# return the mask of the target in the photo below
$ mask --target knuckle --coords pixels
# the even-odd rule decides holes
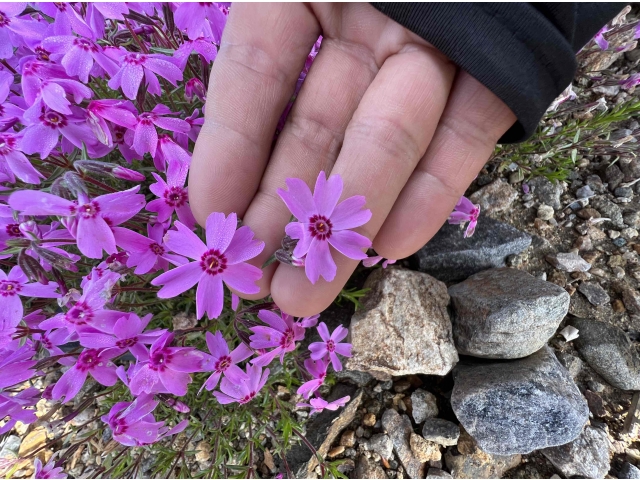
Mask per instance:
[[[255,45],[247,44],[230,44],[228,43],[221,46],[221,53],[229,68],[235,68],[240,70],[239,74],[246,79],[246,75],[257,77],[259,81],[268,80],[279,85],[291,81],[287,69],[278,61],[278,57]]]
[[[298,115],[294,113],[287,127],[282,135],[291,135],[302,145],[313,153],[330,161],[335,162],[341,147],[344,134],[331,128],[323,122],[311,118]]]
[[[402,160],[414,165],[423,154],[426,147],[423,147],[413,133],[401,122],[390,117],[378,116],[367,116],[355,119],[347,126],[346,136],[363,141],[380,151],[386,156]]]

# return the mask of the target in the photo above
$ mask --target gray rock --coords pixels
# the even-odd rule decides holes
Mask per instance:
[[[603,193],[607,190],[603,183],[601,178],[597,175],[590,175],[586,178],[585,182],[594,192],[599,193]]]
[[[579,199],[583,199],[592,197],[596,194],[595,193],[589,185],[586,185],[576,190],[576,197]]]
[[[434,468],[429,468],[427,472],[427,474],[426,478],[429,479],[453,479],[452,475],[445,471],[440,469]]]
[[[614,196],[621,198],[633,198],[634,194],[633,189],[630,187],[617,187],[614,192]]]
[[[335,377],[341,380],[350,382],[358,386],[362,387],[366,385],[374,379],[374,377],[368,373],[355,370],[351,370],[343,369],[344,370],[334,372]]]
[[[623,214],[623,219],[624,223],[630,227],[636,228],[636,229],[640,228],[640,212],[628,212]]]
[[[618,166],[614,164],[607,167],[604,173],[605,180],[608,184],[608,188],[613,192],[622,182],[624,178],[624,175]]]
[[[17,459],[21,444],[21,438],[15,435],[8,435],[4,441],[0,450],[0,458],[5,459]]]
[[[490,213],[500,212],[507,209],[511,206],[512,202],[516,200],[518,196],[517,190],[501,179],[498,179],[483,187],[471,195],[469,198],[474,204],[479,204],[481,212]]]
[[[502,478],[506,471],[519,465],[522,457],[518,454],[505,456],[501,455],[493,455],[485,452],[479,449],[477,443],[470,437],[468,433],[463,432],[460,437],[457,449],[448,449],[444,457],[446,465],[454,478],[473,479],[498,478]]]
[[[533,192],[541,203],[548,205],[557,210],[563,207],[559,198],[563,192],[562,186],[558,183],[552,182],[545,177],[540,176],[532,179],[529,183],[530,187],[532,187]]]
[[[620,228],[624,228],[624,223],[620,207],[606,198],[602,197],[597,197],[591,200],[591,205],[600,212],[601,216],[605,218],[609,218],[611,220],[603,222],[602,226],[609,228],[613,227]]]
[[[388,478],[383,468],[374,461],[363,455],[356,460],[355,478],[370,479],[386,479]]]
[[[460,433],[460,427],[454,423],[443,419],[435,418],[429,418],[424,423],[422,431],[422,435],[425,439],[439,444],[445,446],[452,446],[457,444]]]
[[[622,466],[619,471],[618,478],[621,479],[640,479],[640,469],[628,462],[624,462]]]
[[[546,221],[552,219],[554,216],[555,212],[553,208],[553,207],[543,204],[541,204],[538,208],[537,212],[537,216],[541,219]]]
[[[586,261],[576,253],[570,252],[568,253],[557,253],[546,256],[546,260],[558,270],[569,272],[586,272],[591,268],[591,264]]]
[[[559,363],[550,348],[544,347],[533,355],[516,361],[458,365],[454,371],[454,387],[451,399],[453,409],[460,423],[478,443],[483,451],[493,454],[506,455],[520,453],[529,453],[537,449],[564,444],[573,440],[579,435],[589,416],[587,403],[568,373]]]
[[[621,294],[624,305],[629,312],[633,314],[640,314],[640,291],[637,290],[628,285],[624,284],[619,284],[617,288]]]
[[[555,354],[558,360],[564,368],[566,368],[573,379],[575,380],[581,372],[583,367],[583,363],[581,359],[576,356],[570,354],[565,352],[554,351]]]
[[[621,163],[620,167],[622,171],[625,176],[624,181],[626,182],[630,182],[640,178],[640,162],[637,158],[633,158],[629,163]]]
[[[509,225],[482,215],[478,222],[474,235],[468,238],[464,238],[464,231],[457,225],[444,224],[431,241],[417,253],[419,264],[419,270],[429,274],[443,281],[457,281],[462,280],[475,273],[491,268],[505,266],[505,261],[508,256],[521,253],[531,244],[531,237]]]
[[[525,357],[539,350],[554,334],[569,308],[570,296],[563,288],[555,284],[538,279],[523,271],[509,268],[499,268],[477,273],[463,282],[448,288],[455,314],[453,318],[453,336],[459,353],[478,357],[508,359]]]
[[[578,291],[584,295],[590,303],[596,306],[601,306],[610,303],[610,297],[606,292],[599,284],[592,282],[582,282],[578,287]]]
[[[609,471],[610,467],[609,452],[609,440],[606,432],[587,425],[578,438],[567,444],[541,450],[544,456],[567,478],[574,477],[599,479],[604,477]]]
[[[452,340],[451,324],[447,310],[449,299],[445,285],[427,274],[398,268],[376,269],[366,281],[364,287],[370,289],[361,302],[362,307],[352,317],[350,331],[353,356],[346,361],[346,369],[364,371],[380,378],[413,374],[446,375],[459,359]]]
[[[610,384],[614,387],[625,390],[640,390],[640,357],[625,332],[619,328],[599,321],[584,319],[574,319],[569,323],[579,330],[579,336],[573,343],[587,363]]]
[[[410,442],[410,437],[413,432],[411,421],[407,415],[401,415],[394,410],[388,409],[383,415],[381,421],[384,428],[392,441],[394,450],[402,465],[411,479],[423,478],[424,474],[424,466],[414,455],[411,449]]]
[[[361,443],[366,450],[372,451],[377,453],[383,458],[388,460],[388,459],[392,458],[393,448],[393,444],[391,440],[388,435],[382,433],[373,435],[370,439],[362,442]]]
[[[421,389],[417,389],[411,394],[412,410],[414,421],[419,424],[430,418],[438,416],[438,410],[436,397],[431,393]]]

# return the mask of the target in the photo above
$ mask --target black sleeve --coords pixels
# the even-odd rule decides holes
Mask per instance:
[[[460,67],[480,81],[507,104],[519,120],[501,139],[501,143],[513,143],[523,141],[532,134],[546,109],[572,80],[576,69],[575,53],[591,39],[593,35],[624,7],[623,3],[372,3],[375,8],[434,45]]]

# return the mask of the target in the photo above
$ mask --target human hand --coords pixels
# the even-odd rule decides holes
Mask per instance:
[[[395,260],[416,252],[436,233],[491,154],[498,139],[517,119],[502,101],[470,75],[456,69],[436,48],[367,4],[238,4],[232,6],[219,53],[211,71],[204,124],[194,150],[189,180],[190,205],[197,221],[202,225],[211,211],[236,212],[266,245],[263,253],[251,262],[260,267],[278,249],[291,213],[276,192],[291,177],[302,178],[312,189],[319,172],[341,175],[345,184],[341,200],[354,195],[365,195],[372,217],[368,223],[355,230],[371,239],[378,255]],[[330,305],[359,263],[334,252],[338,269],[334,282],[321,280],[312,286],[303,269],[275,263],[265,268],[260,293],[250,298],[260,298],[270,293],[281,310],[298,317],[316,314]],[[320,34],[325,38],[273,150],[272,146],[276,125],[293,92],[309,51]]]

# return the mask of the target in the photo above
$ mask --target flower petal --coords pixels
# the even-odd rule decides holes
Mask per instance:
[[[312,284],[315,284],[321,275],[329,283],[335,278],[337,267],[331,255],[328,242],[313,238],[305,260],[305,273]]]
[[[317,212],[313,197],[309,188],[305,182],[300,179],[294,178],[290,178],[285,181],[289,190],[278,189],[277,192],[294,216],[299,220],[305,221]]]
[[[207,247],[210,249],[214,249],[220,252],[225,252],[232,240],[236,231],[237,223],[237,217],[235,213],[231,213],[227,218],[223,213],[213,212],[208,217],[206,221],[206,233]]]
[[[341,230],[353,228],[363,225],[369,221],[372,215],[370,210],[367,209],[363,210],[366,200],[364,196],[354,196],[346,199],[337,205],[331,216],[331,221],[333,225],[333,230]]]
[[[199,260],[207,250],[207,248],[200,238],[186,226],[177,220],[174,224],[177,230],[168,230],[164,237],[164,244],[175,253],[197,260]]]
[[[321,171],[317,179],[313,196],[315,204],[319,214],[329,217],[331,216],[343,190],[343,182],[340,175],[333,175],[327,180],[324,171]]]
[[[371,248],[371,242],[369,239],[362,235],[350,230],[334,231],[328,241],[334,248],[347,257],[356,260],[362,260],[367,258],[367,254],[361,250]]]
[[[164,285],[157,294],[159,298],[171,298],[180,294],[193,287],[200,279],[203,275],[203,271],[197,262],[192,262],[166,272],[152,280],[151,284],[157,286]]]
[[[211,275],[204,273],[197,288],[196,297],[196,316],[198,320],[206,313],[210,319],[218,318],[221,314],[224,302],[224,293],[222,279],[221,275]]]
[[[228,265],[226,270],[222,274],[222,278],[228,287],[241,293],[250,294],[258,293],[260,289],[255,283],[262,277],[263,273],[261,269],[247,263],[239,263],[232,265]]]

